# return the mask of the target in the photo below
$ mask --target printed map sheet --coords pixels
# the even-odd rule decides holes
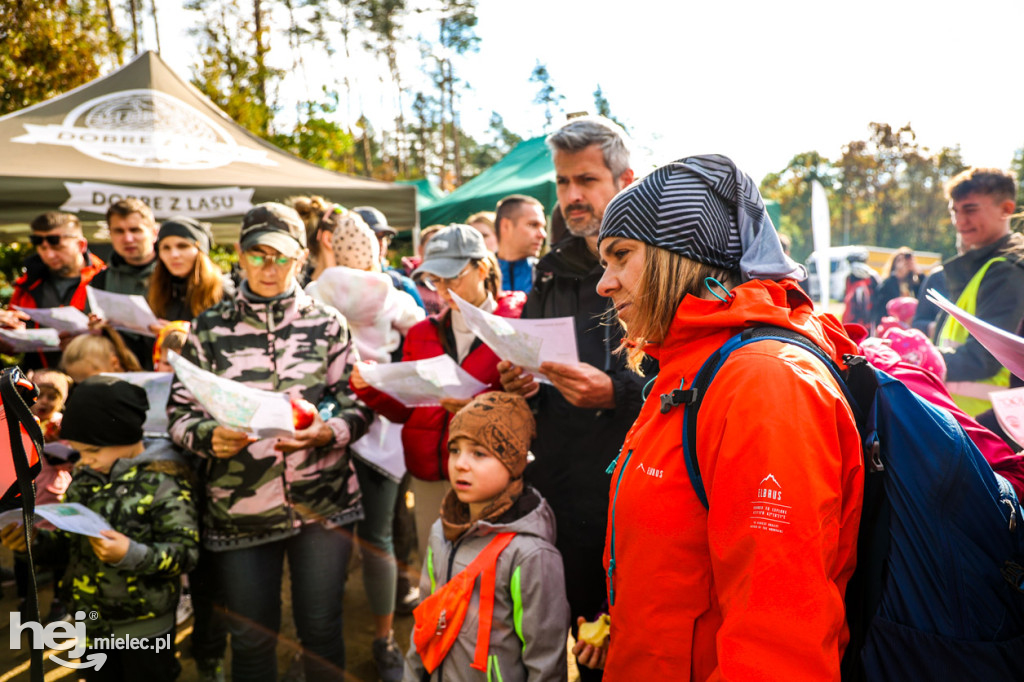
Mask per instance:
[[[150,326],[159,324],[144,296],[120,294],[104,291],[87,286],[87,295],[91,310],[117,329],[151,337],[156,335],[150,330]]]
[[[453,359],[445,354],[436,357],[423,360],[374,365],[359,363],[360,373],[369,384],[409,407],[439,406],[441,398],[468,399],[485,390],[487,385],[479,381],[459,366]]]
[[[59,332],[52,328],[41,328],[37,329],[30,329],[16,330],[0,329],[0,339],[10,347],[13,353],[21,353],[39,351],[56,351],[60,349],[60,343]]]
[[[99,531],[112,529],[108,522],[100,515],[79,503],[40,504],[35,507],[36,521],[45,520],[62,530],[73,533],[94,537],[103,537]],[[0,529],[13,522],[20,525],[23,517],[21,509],[15,509],[0,514]]]
[[[76,308],[69,306],[64,306],[52,308],[26,308],[15,305],[14,309],[24,312],[32,320],[41,326],[56,329],[59,333],[79,334],[88,330],[88,316]]]
[[[507,360],[534,373],[538,381],[548,381],[541,375],[536,373],[543,362],[579,364],[574,321],[572,317],[564,317],[544,319],[526,319],[506,318],[491,314],[471,305],[452,292],[452,296],[456,301],[468,327],[503,360]]]
[[[253,388],[232,380],[223,378],[196,366],[172,351],[168,351],[168,360],[180,380],[212,418],[222,425],[235,430],[252,434],[259,438],[293,437],[295,433],[291,407],[288,397],[283,394]]]

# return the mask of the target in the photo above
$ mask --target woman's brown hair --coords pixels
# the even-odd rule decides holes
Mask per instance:
[[[707,265],[658,247],[646,245],[642,275],[639,280],[633,302],[633,319],[629,326],[619,321],[625,332],[623,345],[615,351],[627,354],[627,365],[635,372],[642,375],[641,366],[644,356],[643,347],[649,342],[659,342],[666,338],[678,307],[686,295],[702,296],[706,290],[704,284],[706,277],[712,277],[727,287],[735,286],[740,280],[739,273],[714,266]]]
[[[296,210],[305,225],[310,259],[315,261],[319,254],[321,246],[317,238],[320,228],[332,231],[334,226],[330,221],[324,220],[327,210],[334,206],[329,200],[317,195],[310,196],[293,196],[286,199],[285,204]]]
[[[191,272],[186,278],[187,285],[185,297],[192,317],[196,316],[221,300],[223,296],[223,274],[219,267],[201,250],[197,255]],[[147,298],[153,312],[157,317],[166,319],[173,300],[172,291],[172,276],[158,256],[152,275]]]
[[[485,257],[471,260],[472,267],[477,267],[481,262],[486,264],[488,271],[484,277],[484,283],[485,289],[496,302],[498,298],[501,290],[501,271],[496,256],[489,254]]]

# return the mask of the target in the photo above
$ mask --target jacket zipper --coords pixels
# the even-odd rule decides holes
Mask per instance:
[[[276,336],[272,327],[275,304],[273,301],[266,304],[266,325],[268,349],[272,364],[272,371],[275,379],[279,378],[275,345]],[[289,482],[287,476],[287,454],[282,454],[282,491],[285,503],[285,508],[287,512],[289,528],[293,526],[296,518],[293,505],[290,498],[290,491]],[[275,386],[276,390],[280,386]]]
[[[610,550],[609,563],[607,571],[609,590],[609,605],[613,606],[615,602],[614,573],[615,567],[615,513],[617,502],[617,498],[623,475],[627,469],[629,461],[633,451],[631,448],[627,453],[624,461],[619,471],[619,475],[616,481],[615,494],[614,494],[610,518],[611,518]]]

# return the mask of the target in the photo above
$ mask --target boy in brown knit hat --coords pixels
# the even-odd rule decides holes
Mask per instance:
[[[408,654],[405,681],[421,680],[426,671],[434,681],[468,679],[470,668],[485,672],[490,680],[566,680],[567,672],[565,639],[570,625],[561,558],[554,546],[555,528],[553,512],[536,490],[523,484],[522,476],[536,425],[525,399],[511,393],[489,392],[477,396],[453,417],[449,430],[449,479],[453,488],[443,500],[440,519],[432,527],[420,592],[431,595],[415,610],[416,626]],[[453,617],[456,597],[450,590],[461,583],[467,588],[461,600],[470,602],[463,621]]]

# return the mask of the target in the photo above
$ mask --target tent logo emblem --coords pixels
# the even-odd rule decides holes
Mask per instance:
[[[62,124],[41,125],[25,124],[26,134],[12,140],[19,143],[69,146],[90,157],[119,165],[176,170],[199,170],[217,168],[236,162],[273,166],[277,163],[267,158],[267,151],[238,145],[225,129],[208,116],[176,97],[151,89],[135,89],[108,94],[85,102],[69,112]]]

